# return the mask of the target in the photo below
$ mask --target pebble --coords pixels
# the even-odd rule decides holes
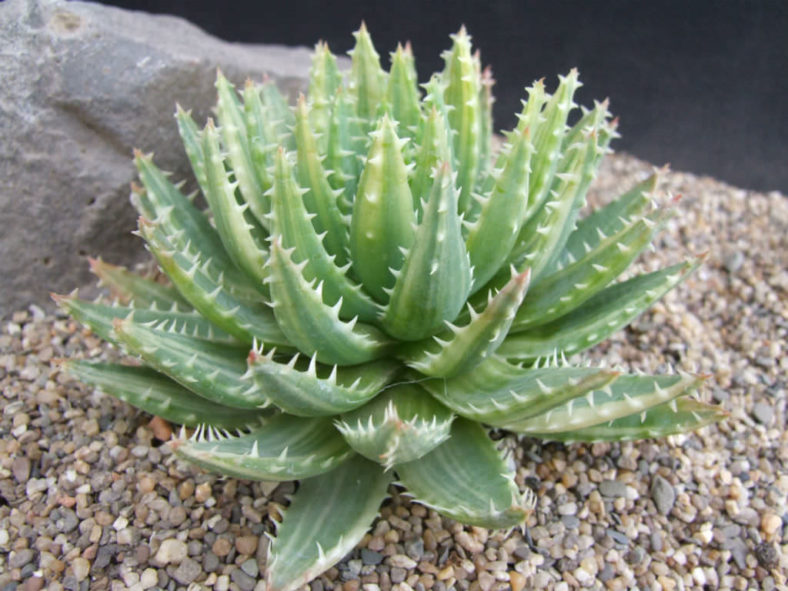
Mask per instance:
[[[170,538],[163,541],[155,555],[154,559],[160,564],[177,564],[184,560],[187,556],[187,545],[183,542],[177,539]]]
[[[78,582],[80,582],[86,579],[90,571],[90,565],[89,561],[81,557],[76,557],[71,563],[71,568],[73,575]]]
[[[774,409],[768,404],[764,402],[755,402],[752,413],[754,418],[763,425],[770,426],[774,421]]]
[[[666,515],[671,511],[674,505],[676,497],[675,489],[669,482],[659,475],[655,475],[652,480],[651,493],[652,498],[658,510],[661,514]]]
[[[599,485],[599,491],[603,496],[612,497],[622,497],[626,495],[626,486],[624,483],[617,480],[604,480]]]
[[[781,567],[782,519],[788,499],[785,373],[785,237],[788,233],[788,198],[742,191],[682,173],[669,173],[666,189],[688,195],[659,238],[661,247],[643,257],[648,271],[693,252],[711,251],[704,266],[633,324],[586,354],[594,364],[602,360],[625,371],[668,372],[670,366],[711,375],[699,396],[719,402],[732,414],[727,421],[696,434],[643,442],[563,445],[502,437],[519,484],[538,492],[539,504],[529,519],[526,535],[463,527],[395,494],[368,537],[338,565],[310,584],[312,591],[334,588],[346,591],[487,591],[549,589],[601,588],[612,590],[663,588],[779,589],[786,585]],[[219,478],[174,458],[165,424],[74,380],[48,361],[55,358],[79,357],[104,361],[122,360],[119,353],[62,316],[27,310],[0,325],[0,495],[0,547],[5,556],[0,591],[108,589],[262,589],[268,540],[263,537],[295,488],[291,483],[255,483]],[[640,180],[650,169],[625,156],[614,157],[589,197],[623,192],[621,177]],[[170,539],[180,546],[173,556],[161,549]],[[721,253],[716,244],[732,245]]]

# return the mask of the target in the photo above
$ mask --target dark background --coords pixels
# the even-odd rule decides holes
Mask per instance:
[[[783,0],[655,0],[648,2],[616,0],[597,1],[585,0],[456,2],[345,0],[314,2],[296,0],[231,2],[214,0],[108,0],[103,3],[151,12],[181,15],[219,38],[233,41],[310,46],[324,38],[336,54],[352,48],[352,33],[364,18],[385,64],[397,41],[412,41],[421,82],[443,65],[438,54],[450,44],[448,37],[464,23],[472,34],[475,46],[481,49],[483,64],[492,64],[496,81],[495,127],[511,127],[525,87],[537,78],[546,77],[549,89],[554,87],[557,75],[577,65],[581,74],[580,102],[589,105],[594,98],[611,97],[611,110],[621,118],[621,138],[613,146],[658,165],[670,162],[673,169],[710,175],[748,189],[788,191],[788,3]]]

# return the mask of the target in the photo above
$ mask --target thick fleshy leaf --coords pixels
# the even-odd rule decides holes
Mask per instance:
[[[506,336],[517,309],[520,305],[528,287],[529,271],[513,276],[510,281],[488,304],[482,313],[478,313],[469,307],[471,319],[467,325],[460,327],[452,325],[447,334],[442,333],[430,340],[405,347],[400,352],[400,356],[407,365],[426,375],[437,377],[451,377],[470,370],[493,354],[503,341]]]
[[[299,188],[295,181],[292,168],[283,150],[279,150],[276,158],[274,185],[270,193],[273,211],[269,217],[272,229],[280,238],[283,248],[294,248],[293,258],[295,263],[306,263],[303,272],[304,279],[308,281],[317,280],[322,282],[322,301],[330,306],[339,305],[340,318],[347,319],[357,317],[361,320],[368,322],[376,320],[379,314],[379,306],[367,295],[347,276],[348,266],[342,267],[338,266],[336,257],[330,254],[325,246],[325,240],[318,233],[311,220],[313,215],[307,211],[302,195],[306,191]],[[345,231],[344,225],[341,231]]]
[[[499,349],[500,356],[521,361],[551,356],[558,352],[569,356],[584,350],[600,342],[616,331],[624,327],[680,282],[700,264],[701,258],[694,261],[676,265],[651,273],[639,275],[606,288],[574,311],[545,325],[519,333],[510,333]]]
[[[387,361],[380,361],[349,367],[326,366],[318,365],[314,357],[306,363],[306,358],[293,355],[287,363],[277,360],[273,351],[266,354],[253,350],[249,355],[248,362],[252,377],[271,402],[286,412],[298,416],[330,416],[346,412],[362,405],[378,394],[391,378],[398,368],[397,364]]]
[[[260,224],[266,228],[268,223],[266,215],[270,210],[270,203],[265,193],[271,187],[273,180],[270,170],[273,165],[274,154],[279,145],[276,129],[268,111],[263,103],[260,87],[248,79],[244,85],[243,96],[244,119],[246,124],[250,152],[257,176],[263,193],[252,210]]]
[[[342,416],[336,425],[351,447],[360,454],[383,465],[388,469],[397,464],[415,460],[430,452],[449,437],[450,427],[454,417],[451,412],[415,384],[399,384],[388,389],[364,406]]]
[[[420,384],[444,404],[459,414],[473,420],[493,426],[517,431],[519,422],[535,416],[575,398],[583,396],[612,382],[618,377],[619,372],[589,368],[565,367],[520,368],[497,358],[492,358],[476,367],[472,372],[447,380],[426,380]]]
[[[155,308],[161,310],[170,310],[175,309],[186,312],[192,308],[189,304],[172,285],[163,284],[151,279],[148,279],[130,271],[125,267],[113,265],[98,259],[88,258],[91,270],[99,279],[101,285],[109,289],[113,297],[123,304],[133,307],[142,308]]]
[[[581,258],[542,280],[529,291],[528,297],[518,311],[511,328],[511,332],[517,332],[545,324],[570,312],[602,290],[612,281],[627,269],[634,260],[650,243],[655,233],[667,216],[660,211],[634,221],[627,225],[614,235],[601,239],[598,244]]]
[[[395,123],[385,114],[375,131],[371,133],[373,140],[358,186],[358,192],[353,205],[350,239],[350,248],[354,271],[368,292],[380,302],[385,302],[387,298],[384,289],[393,285],[394,281],[392,270],[400,269],[404,259],[401,249],[410,247],[414,239],[416,218],[413,207],[413,198],[408,185],[408,170],[402,157],[402,147],[405,141],[398,138],[395,129]]]
[[[244,109],[232,84],[218,70],[216,84],[218,99],[216,110],[222,142],[226,154],[226,158],[244,202],[248,204],[257,224],[263,222],[268,208],[264,194],[267,187],[258,173],[259,169],[254,157],[248,132],[247,119]],[[214,181],[210,174],[211,162],[206,162],[206,175],[207,187],[203,187],[204,192],[208,187],[213,190]],[[205,150],[205,138],[203,138],[203,153],[207,161],[211,157]],[[211,205],[212,211],[216,211],[212,202]]]
[[[526,125],[531,128],[531,136],[535,149],[529,181],[529,213],[533,212],[546,200],[555,176],[557,172],[569,172],[562,169],[560,156],[562,147],[569,150],[570,146],[561,146],[569,113],[575,105],[573,97],[580,84],[577,70],[573,68],[567,76],[559,76],[559,84],[554,94],[549,97],[545,95],[543,83],[539,80],[529,90],[529,102],[533,101],[533,109],[539,116],[537,125],[529,116],[521,117],[517,129],[521,132]],[[530,111],[526,106],[526,112]]]
[[[525,494],[520,493],[514,481],[514,474],[510,472],[499,452],[480,425],[467,419],[459,418],[453,422],[450,438],[431,452],[418,460],[398,465],[396,471],[401,481],[416,500],[451,518],[466,524],[496,529],[513,527],[523,523],[536,503],[535,495],[527,488]]]
[[[415,207],[420,215],[422,204],[426,201],[432,190],[435,170],[442,162],[452,162],[448,131],[447,116],[441,112],[433,105],[426,117],[423,126],[420,146],[415,155],[413,175],[410,180],[410,185]],[[428,91],[439,97],[441,91],[431,88],[437,84],[437,79],[433,78],[431,85],[427,85]]]
[[[161,268],[173,282],[184,297],[205,317],[214,324],[240,340],[250,343],[255,339],[262,343],[274,346],[290,347],[290,345],[278,325],[270,308],[260,303],[248,302],[248,293],[236,291],[233,282],[225,280],[227,276],[222,269],[217,269],[211,260],[205,260],[190,250],[180,251],[175,249],[155,224],[142,219],[139,221],[140,234],[146,241],[149,249],[156,258]]]
[[[222,344],[240,345],[237,339],[215,326],[195,311],[165,310],[128,307],[81,300],[74,295],[65,296],[53,295],[53,299],[68,313],[103,339],[117,344],[112,330],[115,319],[125,319],[133,313],[136,320],[143,323],[154,323],[166,330],[191,337]]]
[[[638,375],[622,375],[610,384],[594,391],[588,397],[574,398],[535,417],[518,422],[516,432],[524,434],[538,433],[543,436],[552,433],[574,432],[645,411],[650,408],[665,403],[696,389],[703,381],[703,377],[683,374],[658,376]]]
[[[349,459],[353,453],[332,425],[330,419],[320,418],[302,418],[281,414],[267,420],[263,424],[237,436],[215,430],[210,424],[199,427],[189,439],[183,433],[172,445],[179,456],[208,470],[238,478],[252,480],[281,481],[305,478],[328,472]]]
[[[198,244],[205,260],[213,260],[223,268],[233,268],[234,264],[228,256],[216,231],[211,225],[206,215],[195,207],[187,197],[182,194],[178,187],[169,181],[166,174],[156,167],[152,160],[152,156],[136,151],[134,160],[141,180],[144,186],[144,191],[132,187],[132,202],[142,216],[160,225],[164,228],[170,242],[175,246],[182,247],[188,244]],[[180,112],[181,117],[189,117],[186,113]],[[201,175],[205,174],[203,164]]]
[[[315,135],[318,151],[321,156],[326,154],[327,148],[332,105],[336,93],[342,84],[342,78],[338,68],[335,56],[331,52],[327,44],[321,41],[315,46],[309,80],[309,123]]]
[[[503,148],[503,168],[492,173],[497,177],[489,194],[485,196],[477,219],[469,225],[468,235],[466,244],[474,272],[474,292],[482,287],[496,274],[507,259],[518,236],[529,201],[528,184],[531,157],[533,150],[527,127],[524,131],[510,136],[510,142]]]
[[[353,49],[348,52],[352,59],[352,64],[349,81],[349,88],[355,100],[357,113],[360,117],[368,121],[376,115],[378,107],[386,92],[386,74],[380,65],[380,59],[364,23],[362,22],[360,29],[353,33],[356,43]]]
[[[575,230],[571,232],[563,251],[545,271],[546,275],[584,257],[589,251],[593,249],[606,237],[617,233],[632,220],[642,216],[653,199],[658,176],[654,174],[604,207],[596,210],[578,222]]]
[[[358,183],[359,176],[363,166],[362,159],[366,154],[367,137],[362,130],[360,119],[356,116],[354,106],[347,92],[340,87],[337,91],[331,114],[327,155],[323,163],[331,185],[335,189],[342,189],[342,195],[338,202],[340,209],[346,214],[351,214]]]
[[[257,221],[250,210],[249,202],[240,203],[236,196],[238,181],[230,182],[219,142],[219,134],[210,119],[203,133],[203,148],[207,186],[202,189],[213,214],[214,223],[224,246],[230,256],[237,266],[245,271],[257,284],[263,284],[265,277],[265,263],[267,256],[265,243],[266,231]],[[265,210],[261,204],[261,211]]]
[[[272,131],[275,137],[276,143],[291,151],[295,149],[295,138],[293,132],[295,121],[294,115],[286,99],[279,90],[276,84],[271,79],[264,79],[263,83],[260,87],[262,102],[265,109],[266,116],[270,121]]]
[[[414,60],[410,44],[403,46],[398,44],[396,51],[391,54],[391,67],[389,76],[386,96],[391,115],[399,124],[399,129],[403,137],[415,138],[421,116],[417,78]]]
[[[463,241],[460,218],[457,214],[457,193],[448,162],[444,162],[435,172],[435,178],[429,200],[423,207],[423,218],[416,231],[414,243],[405,255],[405,260],[402,268],[394,272],[396,279],[382,317],[382,323],[387,333],[400,339],[409,341],[422,339],[435,333],[448,321],[453,320],[462,309],[470,289],[471,281],[470,261]]]
[[[268,402],[264,392],[246,376],[246,358],[248,347],[214,343],[181,335],[149,323],[143,324],[136,321],[133,313],[124,320],[116,319],[113,325],[115,337],[129,351],[139,356],[148,364],[197,394],[214,402],[235,408],[246,408],[253,409],[266,406]]]
[[[557,440],[567,442],[625,441],[664,437],[668,435],[696,430],[711,423],[720,421],[728,417],[729,413],[719,407],[685,398],[661,404],[640,413],[636,413],[595,426],[560,433],[528,434],[550,440]]]
[[[267,591],[294,591],[322,573],[336,563],[359,543],[377,515],[380,505],[386,496],[390,478],[379,465],[356,455],[331,472],[302,481],[278,528],[277,537],[271,542],[266,581]]]
[[[353,365],[367,362],[382,356],[388,345],[386,338],[374,327],[358,324],[353,320],[346,323],[339,318],[340,301],[333,307],[324,303],[322,297],[322,283],[315,279],[310,283],[302,276],[307,260],[297,264],[292,261],[292,250],[285,251],[279,243],[279,236],[272,241],[269,263],[270,275],[269,280],[276,320],[289,341],[295,345],[301,352],[310,356],[316,353],[318,361],[329,364]]]
[[[337,199],[342,195],[342,191],[332,189],[320,160],[317,138],[310,127],[309,110],[302,94],[297,102],[295,134],[298,146],[296,171],[299,184],[307,190],[303,195],[303,201],[306,208],[313,216],[311,222],[317,232],[322,235],[322,244],[327,252],[335,257],[336,264],[341,266],[347,263],[348,253],[349,220],[341,211]]]
[[[462,213],[470,208],[471,192],[474,188],[480,158],[479,141],[483,115],[480,100],[481,85],[475,60],[472,54],[470,38],[463,26],[458,33],[451,36],[453,43],[452,48],[442,55],[445,65],[442,76],[445,84],[445,103],[450,108],[448,115],[451,128],[456,132],[453,136],[453,154],[455,158],[453,169],[457,171],[457,185],[460,190],[459,201],[459,209]]]
[[[247,409],[238,409],[215,403],[199,396],[162,374],[148,367],[101,363],[73,360],[64,362],[63,366],[70,373],[82,381],[93,385],[105,392],[146,412],[163,418],[174,423],[193,426],[208,422],[216,427],[228,429],[242,428],[257,423],[267,415],[269,411],[251,411]]]

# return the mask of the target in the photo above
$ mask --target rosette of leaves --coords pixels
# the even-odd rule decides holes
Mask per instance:
[[[293,590],[329,568],[357,544],[373,520],[393,479],[418,501],[461,523],[500,529],[523,524],[535,503],[534,493],[521,490],[488,432],[491,428],[558,441],[599,441],[656,437],[700,427],[722,416],[719,410],[690,398],[703,378],[691,375],[634,375],[566,362],[626,325],[696,268],[697,259],[619,280],[670,214],[654,203],[655,175],[581,220],[577,214],[617,127],[604,102],[576,113],[573,96],[579,84],[576,70],[561,78],[551,94],[540,80],[530,87],[517,122],[498,151],[493,149],[491,80],[464,30],[453,36],[443,69],[419,87],[411,48],[398,46],[386,73],[364,26],[357,33],[350,72],[341,72],[326,44],[317,44],[307,95],[291,107],[273,83],[248,84],[239,92],[219,73],[216,118],[199,127],[187,111],[177,109],[177,124],[207,210],[200,207],[145,154],[134,155],[141,183],[133,187],[132,201],[140,213],[139,234],[171,283],[156,282],[96,260],[92,269],[117,297],[113,303],[58,296],[59,304],[96,333],[142,361],[137,366],[70,361],[66,365],[79,378],[150,413],[186,427],[174,444],[179,455],[209,470],[244,479],[301,481],[271,543],[267,569],[269,590]]]

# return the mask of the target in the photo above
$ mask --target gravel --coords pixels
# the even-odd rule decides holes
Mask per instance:
[[[505,436],[501,443],[513,451],[518,486],[534,488],[540,500],[524,531],[503,532],[460,525],[402,497],[396,487],[367,536],[344,560],[309,584],[310,591],[466,590],[541,589],[768,590],[786,588],[788,501],[788,436],[786,432],[786,327],[788,323],[788,199],[779,193],[759,194],[684,173],[668,173],[662,188],[684,196],[653,252],[643,256],[640,269],[652,269],[708,250],[704,267],[630,326],[587,354],[589,360],[636,371],[665,372],[671,367],[710,375],[700,397],[717,401],[731,414],[728,420],[695,433],[636,443],[563,445]],[[53,360],[60,358],[119,359],[119,353],[67,317],[33,306],[16,312],[0,324],[0,590],[200,589],[262,591],[271,521],[288,502],[294,484],[255,483],[217,477],[176,459],[169,445],[154,436],[167,430],[151,418],[72,379]],[[598,204],[647,174],[651,167],[625,155],[609,158],[589,199]]]

